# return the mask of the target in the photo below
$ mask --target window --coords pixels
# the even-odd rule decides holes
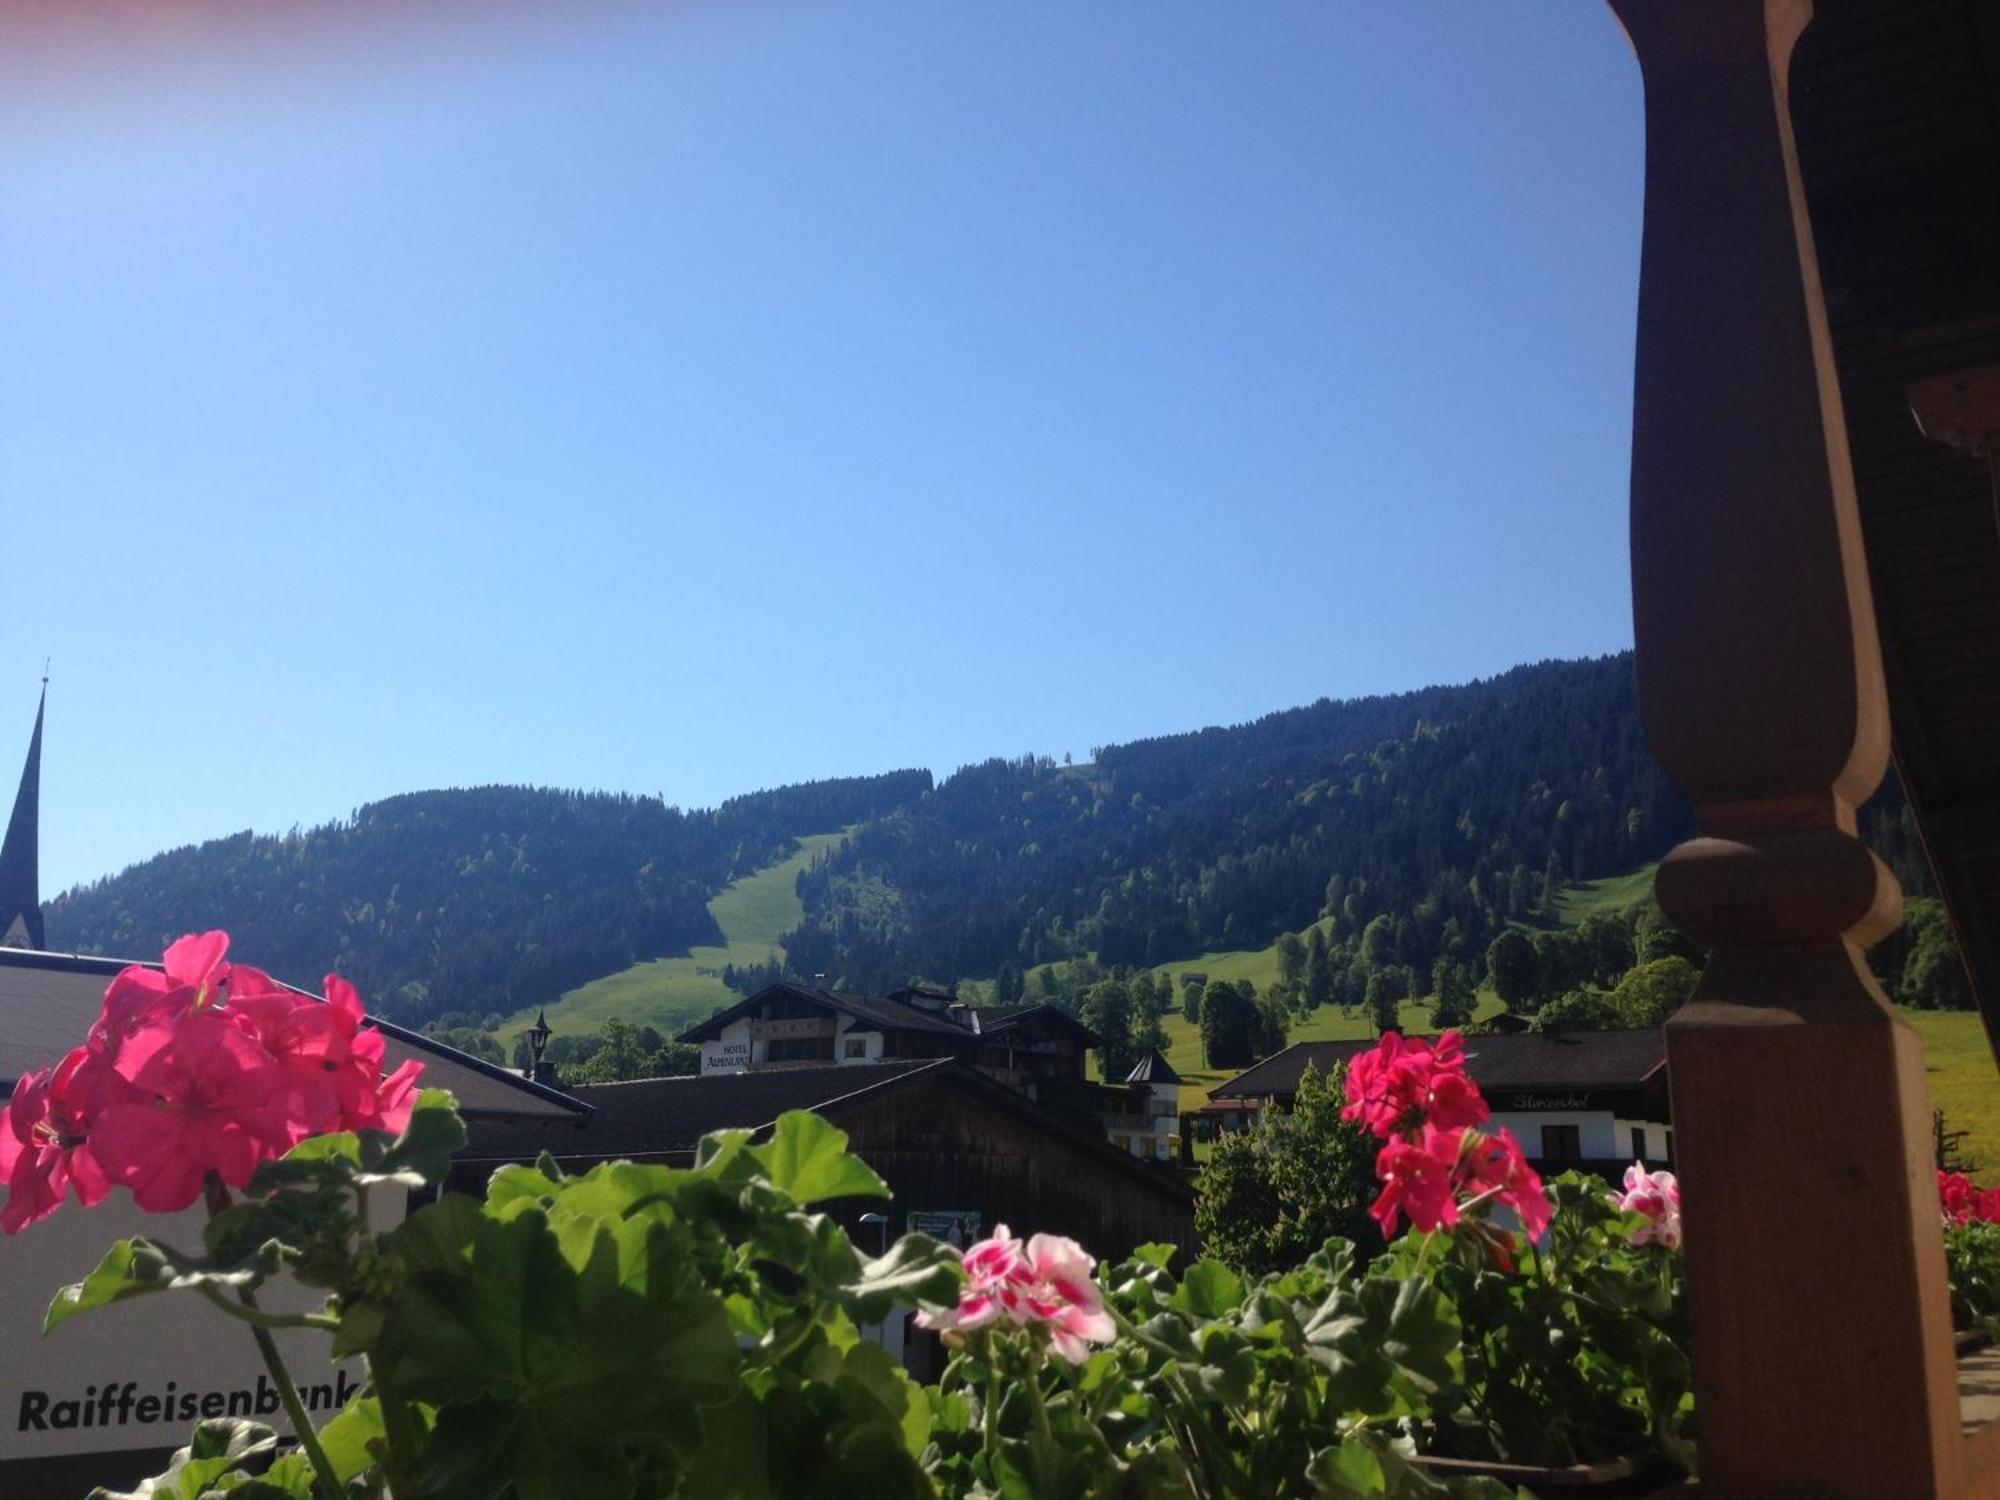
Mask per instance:
[[[1549,1161],[1574,1161],[1581,1159],[1580,1140],[1580,1127],[1575,1125],[1550,1125],[1542,1127],[1542,1159]]]
[[[843,1054],[844,1059],[865,1059],[867,1054],[867,1043],[865,1037],[849,1037],[844,1039]]]
[[[1642,1125],[1631,1126],[1632,1154],[1635,1160],[1644,1160],[1648,1159],[1646,1128]]]
[[[774,1039],[767,1043],[766,1058],[768,1062],[822,1060],[831,1061],[834,1056],[832,1036]]]

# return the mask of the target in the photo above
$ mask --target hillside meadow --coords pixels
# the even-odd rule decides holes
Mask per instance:
[[[724,966],[762,964],[783,947],[781,939],[801,922],[804,909],[795,891],[797,877],[817,856],[846,837],[846,831],[803,836],[790,856],[726,887],[707,903],[726,940],[725,945],[695,945],[686,956],[642,962],[569,991],[546,1013],[551,1032],[560,1036],[593,1032],[612,1019],[653,1026],[668,1036],[743,998],[722,982]],[[511,1052],[515,1037],[535,1021],[535,1012],[523,1009],[500,1027],[503,1048]]]

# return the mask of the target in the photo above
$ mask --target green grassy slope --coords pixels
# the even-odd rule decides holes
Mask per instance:
[[[1213,952],[1191,959],[1159,966],[1154,972],[1173,977],[1178,995],[1180,974],[1203,973],[1212,981],[1251,982],[1259,991],[1279,978],[1279,961],[1276,944],[1262,949]],[[1209,1090],[1240,1070],[1209,1070],[1203,1065],[1198,1027],[1176,1012],[1167,1021],[1169,1044],[1167,1059],[1182,1077],[1181,1103],[1184,1111],[1204,1103]],[[1292,1042],[1365,1039],[1373,1035],[1372,1023],[1358,1008],[1349,1016],[1334,1008],[1323,1008],[1293,1025],[1290,1035]],[[1429,1020],[1431,998],[1402,1006],[1403,1029],[1410,1033],[1427,1033],[1433,1030]],[[1496,1013],[1501,1007],[1496,995],[1481,989],[1478,1016]],[[1299,936],[1309,941],[1311,928]]]
[[[2000,1184],[2000,1076],[1980,1016],[1974,1012],[1921,1011],[1898,1007],[1901,1015],[1915,1028],[1924,1042],[1927,1074],[1933,1105],[1946,1111],[1948,1129],[1971,1132],[1960,1148],[1982,1185]]]
[[[1591,881],[1568,883],[1556,898],[1556,915],[1562,925],[1578,925],[1587,917],[1597,912],[1618,913],[1646,906],[1651,899],[1653,879],[1658,865],[1649,863],[1624,874]]]
[[[568,992],[547,1014],[551,1030],[558,1035],[589,1033],[613,1018],[654,1026],[667,1035],[707,1016],[716,1007],[732,1004],[741,998],[721,981],[721,972],[726,964],[748,965],[764,962],[786,933],[798,925],[804,911],[794,889],[797,876],[815,856],[846,836],[840,832],[802,838],[794,855],[730,885],[711,900],[708,907],[727,939],[726,946],[695,946],[688,956],[641,963]],[[501,1026],[502,1046],[511,1050],[514,1037],[534,1021],[534,1013],[524,1010]]]

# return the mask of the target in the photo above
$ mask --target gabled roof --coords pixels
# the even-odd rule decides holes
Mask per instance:
[[[749,1015],[773,998],[785,997],[850,1017],[871,1029],[947,1035],[969,1041],[1032,1022],[1049,1022],[1076,1035],[1084,1046],[1097,1046],[1099,1039],[1088,1027],[1054,1006],[1038,1003],[1001,1007],[960,1007],[955,1011],[940,1011],[906,1004],[900,999],[784,982],[769,985],[748,998],[681,1032],[678,1039],[686,1044],[718,1039],[723,1028],[737,1019]]]
[[[1036,1002],[1003,1007],[991,1006],[974,1008],[967,1012],[976,1030],[982,1035],[991,1036],[1032,1024],[1052,1024],[1059,1030],[1067,1030],[1085,1047],[1097,1047],[1101,1041],[1099,1035],[1075,1017],[1053,1005]]]
[[[127,963],[117,959],[0,948],[0,1093],[9,1093],[19,1076],[52,1065],[82,1041],[99,1012],[104,987]],[[467,1118],[574,1118],[587,1112],[587,1106],[568,1095],[387,1021],[370,1018],[385,1037],[385,1067],[393,1069],[413,1057],[425,1063],[424,1085],[450,1088]]]
[[[1148,1050],[1127,1076],[1127,1083],[1166,1084],[1179,1085],[1182,1079],[1158,1050]]]
[[[531,1161],[544,1150],[559,1159],[593,1160],[674,1155],[692,1151],[705,1133],[724,1128],[766,1129],[788,1110],[808,1109],[837,1123],[844,1112],[889,1093],[926,1082],[958,1089],[1019,1118],[1083,1151],[1107,1166],[1185,1204],[1193,1191],[1179,1176],[1150,1166],[1098,1136],[1074,1128],[1021,1093],[950,1057],[640,1080],[578,1087],[578,1098],[593,1110],[589,1121],[551,1128],[527,1123],[477,1128],[462,1161]]]
[[[744,1000],[681,1032],[677,1039],[685,1044],[718,1039],[724,1027],[777,997],[786,997],[867,1023],[870,1028],[941,1034],[962,1038],[970,1037],[969,1029],[939,1015],[881,997],[784,982],[771,984]]]
[[[1657,1028],[1555,1033],[1536,1032],[1480,1034],[1466,1037],[1467,1073],[1483,1091],[1535,1089],[1598,1090],[1641,1089],[1666,1066],[1664,1034]],[[1294,1095],[1308,1065],[1323,1074],[1378,1045],[1372,1040],[1296,1043],[1211,1090],[1211,1099]]]

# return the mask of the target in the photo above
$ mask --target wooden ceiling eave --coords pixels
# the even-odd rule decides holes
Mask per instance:
[[[1792,61],[1793,123],[1833,338],[1888,688],[1896,761],[1997,1056],[2000,1052],[2000,526],[1986,464],[1923,435],[1911,412],[1911,389],[1945,372],[2000,364],[2000,9],[1986,0],[1815,0],[1815,17]]]

